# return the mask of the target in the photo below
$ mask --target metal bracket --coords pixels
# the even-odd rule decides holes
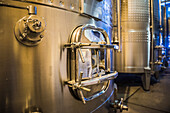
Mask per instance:
[[[71,89],[76,97],[77,96],[85,104],[86,102],[98,97],[106,92],[109,87],[110,81],[110,80],[114,79],[118,76],[118,72],[111,72],[110,70],[110,66],[109,62],[110,60],[109,56],[110,54],[110,50],[108,49],[115,49],[117,45],[114,45],[110,44],[110,41],[108,36],[105,30],[102,29],[95,26],[90,25],[86,24],[88,25],[83,25],[76,27],[76,28],[72,33],[70,39],[70,43],[66,43],[63,47],[70,50],[70,53],[69,51],[71,57],[69,66],[72,66],[70,70],[71,70],[70,79],[64,82],[67,86],[72,88]],[[85,35],[86,30],[92,33],[91,31],[100,32],[98,33],[101,34],[99,37],[98,35],[99,40],[94,40],[91,38]],[[93,88],[97,85],[101,86],[102,87],[94,91]],[[83,42],[83,38],[90,39],[89,41],[90,43]],[[101,52],[100,55],[103,55],[100,60],[99,62],[99,51]],[[92,73],[92,68],[96,68],[95,73]],[[99,68],[99,67],[104,65],[104,68]],[[89,95],[88,95],[84,92],[89,92]],[[87,65],[90,67],[83,67],[84,65],[85,66]],[[95,54],[94,57],[96,58],[93,58],[93,54]],[[91,64],[94,61],[95,63],[91,65]],[[104,38],[100,39],[100,36]],[[83,76],[83,70],[85,75]],[[98,71],[101,69],[103,71]],[[91,69],[90,71],[87,69]],[[82,67],[80,67],[81,64]],[[84,68],[86,69],[81,69]],[[88,72],[85,71],[87,70]]]
[[[165,48],[164,46],[158,45],[154,47],[156,48],[154,49],[161,49],[161,50]]]
[[[118,72],[114,71],[116,72],[111,72],[108,74],[106,74],[102,73],[104,74],[99,74],[99,77],[97,77],[87,80],[82,80],[83,72],[80,73],[80,78],[78,82],[70,81],[65,81],[65,84],[68,85],[68,86],[74,88],[72,89],[76,89],[80,90],[81,97],[84,104],[86,103],[85,99],[84,98],[82,90],[89,92],[92,90],[88,88],[85,87],[88,86],[94,85],[96,84],[103,83],[105,81],[111,80],[117,78],[118,74]]]
[[[90,43],[81,43],[77,42],[79,43],[69,43],[64,45],[65,48],[75,48],[88,49],[115,49],[115,46],[117,45],[109,44],[104,44]]]

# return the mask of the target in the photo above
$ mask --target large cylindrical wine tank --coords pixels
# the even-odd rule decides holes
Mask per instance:
[[[84,28],[93,29],[88,31],[90,35],[95,37],[95,39],[99,38],[103,32],[108,39],[103,38],[103,42],[109,44],[112,36],[112,20],[111,11],[112,6],[111,0],[105,0],[101,1],[95,0],[86,1],[74,0],[19,0],[15,1],[11,0],[0,1],[0,76],[0,113],[28,113],[32,112],[43,113],[77,113],[97,111],[104,112],[108,112],[108,110],[105,103],[111,98],[114,91],[113,81],[106,82],[107,86],[106,93],[91,101],[85,100],[88,101],[85,106],[79,98],[79,100],[73,97],[68,86],[74,89],[81,90],[85,90],[89,91],[89,89],[80,86],[81,82],[77,84],[72,84],[68,80],[70,74],[68,72],[68,50],[64,45],[69,43],[70,39],[70,34],[75,31],[79,31]],[[88,26],[82,27],[76,27],[85,24],[90,24],[98,28]],[[113,61],[111,56],[107,56],[109,60]],[[84,79],[83,83],[91,83]],[[96,90],[98,89],[94,87],[90,87]],[[30,8],[26,6],[32,5]],[[106,77],[102,76],[106,81]],[[73,42],[72,48],[75,43]],[[101,79],[97,78],[96,81]],[[111,68],[109,71],[113,71]],[[33,7],[32,6],[36,6],[37,8]],[[65,84],[66,82],[70,84]],[[87,94],[83,96],[89,95]]]
[[[150,51],[150,30],[149,17],[150,13],[149,8],[149,0],[121,0],[121,35],[122,39],[120,43],[122,43],[121,51],[118,51],[116,54],[115,67],[118,72],[123,73],[144,73],[144,67],[149,67]]]

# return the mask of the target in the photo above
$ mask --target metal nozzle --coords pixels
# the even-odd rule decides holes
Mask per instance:
[[[26,8],[28,8],[28,13],[29,15],[34,14],[32,15],[37,15],[37,7],[30,5]]]

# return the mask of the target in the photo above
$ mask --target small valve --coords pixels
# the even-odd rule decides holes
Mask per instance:
[[[15,35],[17,40],[23,44],[29,46],[33,46],[37,45],[41,41],[44,36],[45,26],[46,28],[46,23],[44,19],[43,18],[36,15],[37,14],[36,7],[32,6],[29,6],[28,9],[28,14],[30,14],[26,16],[21,19],[16,23],[15,30]]]
[[[120,108],[120,112],[122,112],[124,110],[128,111],[128,106],[124,105],[123,102],[123,98],[120,99],[122,100],[115,100],[115,102],[110,105],[115,109],[116,112],[118,108],[119,110]]]
[[[121,112],[124,110],[128,111],[128,107],[122,103],[124,102],[122,97],[120,100],[117,100],[117,92],[118,88],[117,90],[117,85],[118,84],[114,83],[114,101],[115,102],[111,103],[111,107],[114,108],[115,112],[117,112],[117,109],[120,109],[120,113]]]
[[[118,110],[119,108],[121,113],[123,110],[128,110],[128,107],[127,106],[123,104],[123,98],[121,98],[120,102],[118,104]]]

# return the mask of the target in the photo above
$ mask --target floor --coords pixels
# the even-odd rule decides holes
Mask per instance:
[[[124,97],[124,103],[129,106],[127,107],[129,108],[128,111],[123,111],[123,113],[170,113],[170,67],[163,72],[160,73],[160,78],[158,82],[154,77],[151,77],[151,84],[150,91],[144,91],[142,87],[141,76],[131,75],[122,75],[118,77],[116,81],[118,86],[118,98]],[[120,113],[119,111],[118,109],[118,113]]]

